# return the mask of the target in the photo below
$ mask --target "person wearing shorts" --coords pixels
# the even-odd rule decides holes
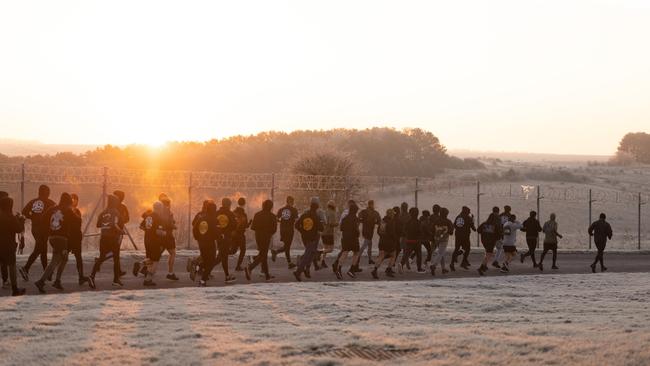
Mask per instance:
[[[81,227],[82,223],[81,217],[82,217],[81,211],[78,209],[79,199],[78,195],[74,193],[71,194],[73,212],[75,213],[75,219],[72,224],[68,245],[69,253],[73,254],[75,258],[78,275],[78,282],[80,286],[87,282],[88,282],[88,277],[84,276],[84,270],[82,254],[82,241],[83,235]]]
[[[558,225],[555,213],[551,213],[549,221],[545,222],[542,230],[544,234],[543,251],[540,260],[538,264],[538,268],[543,272],[543,262],[546,255],[550,250],[552,253],[552,269],[559,269],[557,266],[557,259],[558,239],[564,237],[558,233]]]
[[[329,201],[327,204],[327,208],[325,212],[325,221],[324,230],[321,236],[323,247],[323,251],[321,259],[321,268],[327,268],[328,266],[325,260],[327,254],[333,252],[334,248],[334,232],[335,228],[339,226],[338,220],[336,216],[336,205],[334,201]]]
[[[481,242],[485,250],[485,255],[481,265],[478,269],[478,273],[482,276],[484,276],[488,269],[488,264],[493,259],[496,242],[502,237],[502,230],[498,214],[492,213],[486,221],[481,224],[477,230],[480,235]]]
[[[438,243],[435,256],[433,257],[430,268],[431,275],[435,277],[435,273],[438,263],[441,266],[442,274],[445,274],[449,271],[445,269],[445,258],[449,241],[449,237],[454,234],[454,224],[448,219],[449,211],[448,209],[444,207],[440,209],[440,217],[434,225],[434,237],[436,242]]]
[[[287,263],[289,269],[293,269],[297,266],[293,263],[292,263],[290,251],[294,236],[294,225],[299,216],[298,211],[294,206],[294,198],[291,196],[287,196],[286,201],[286,205],[278,210],[277,215],[276,215],[280,224],[280,240],[283,244],[283,247],[279,251],[271,248],[271,260],[275,262],[278,253],[282,251],[285,255]]]
[[[108,195],[108,207],[102,212],[98,216],[97,226],[100,230],[100,250],[99,257],[95,261],[89,280],[90,288],[96,288],[96,284],[95,277],[101,266],[107,259],[113,259],[113,281],[112,286],[117,287],[124,287],[120,279],[121,274],[119,262],[120,260],[118,246],[120,245],[119,238],[123,233],[120,228],[122,219],[118,209],[119,199],[113,195]]]
[[[388,209],[385,216],[378,227],[377,232],[379,236],[379,242],[378,244],[379,254],[375,262],[375,264],[371,274],[374,279],[378,279],[378,270],[385,259],[389,259],[389,263],[395,255],[398,243],[397,223],[395,217],[395,211],[392,209]],[[386,272],[386,276],[394,277],[394,273],[391,267],[389,265]]]
[[[357,215],[358,211],[358,206],[354,204],[349,207],[349,213],[342,219],[340,229],[342,233],[341,243],[342,249],[336,264],[338,264],[336,273],[337,278],[341,279],[341,272],[342,264],[346,259],[348,254],[352,252],[353,257],[351,266],[347,274],[350,278],[356,278],[356,268],[354,263],[357,262],[360,250],[359,238],[360,234],[359,226],[360,222]]]
[[[517,236],[517,232],[523,228],[523,225],[516,220],[516,215],[510,215],[507,222],[503,225],[503,250],[505,254],[505,259],[501,267],[501,273],[509,273],[510,264],[515,256],[517,252],[516,246]]]

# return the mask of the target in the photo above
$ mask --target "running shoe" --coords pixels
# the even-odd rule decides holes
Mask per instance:
[[[199,283],[199,287],[206,287],[207,285],[206,281],[202,280],[200,280]]]
[[[377,268],[375,267],[371,272],[371,274],[374,279],[378,279],[379,278],[377,272]]]
[[[96,289],[95,280],[95,278],[91,276],[89,277],[88,278],[88,283],[90,288],[92,289]]]
[[[19,267],[19,273],[23,279],[25,281],[29,281],[29,277],[28,272],[24,267]]]
[[[288,269],[292,269],[297,267],[297,265],[291,262],[288,264]]]
[[[347,273],[348,276],[352,278],[356,278],[356,277],[355,273],[351,270],[350,269]]]
[[[21,296],[25,294],[26,293],[26,289],[22,288],[18,288],[14,290],[13,289],[11,296]]]
[[[554,266],[553,264],[552,269],[557,270],[560,268],[555,265]]]
[[[124,286],[122,282],[118,279],[119,280],[115,280],[112,282],[112,286],[115,287],[120,287],[120,288]]]
[[[442,269],[442,274],[447,274],[449,271],[447,269],[443,268]]]
[[[276,262],[277,252],[276,250],[272,249],[271,250],[271,258],[272,262]]]
[[[43,294],[47,293],[46,292],[44,288],[45,284],[43,281],[39,280],[34,283],[34,284],[37,288],[39,292],[39,293]]]
[[[135,278],[136,277],[137,277],[139,272],[141,268],[141,266],[140,262],[136,262],[138,261],[134,262],[132,272]],[[189,258],[188,260],[188,264],[190,262]]]
[[[172,274],[168,274],[166,277],[168,280],[177,281],[180,279],[173,273]]]
[[[89,278],[84,276],[79,278],[78,282],[80,286],[88,282]]]
[[[298,271],[294,271],[293,274],[295,278],[298,282],[301,282],[302,280],[300,276],[300,272]]]
[[[56,280],[52,285],[53,287],[62,291],[64,290],[64,289],[60,281],[58,280]]]
[[[237,280],[236,279],[234,276],[230,275],[225,279],[225,283],[228,284],[233,283]]]
[[[423,269],[421,268],[416,271],[418,272],[416,273],[423,274],[427,272]]]
[[[499,261],[494,261],[492,264],[493,267],[498,268],[500,269],[501,267],[498,262]]]
[[[145,280],[144,279],[143,286],[148,287],[153,287],[157,285],[151,280]]]
[[[246,279],[249,281],[251,281],[251,271],[249,267],[247,265],[244,270]]]
[[[268,274],[267,274],[265,278],[266,283],[267,282],[270,282],[276,277]]]

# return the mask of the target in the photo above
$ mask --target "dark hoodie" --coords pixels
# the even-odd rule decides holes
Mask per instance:
[[[473,216],[470,215],[470,211],[468,207],[463,207],[460,214],[456,218],[454,221],[454,228],[456,233],[456,237],[468,239],[472,231],[476,231]]]
[[[235,216],[232,211],[228,208],[222,205],[216,213],[217,219],[217,229],[216,231],[217,237],[223,237],[230,238],[236,228],[237,223]]]
[[[539,233],[542,232],[542,228],[539,221],[536,217],[531,216],[525,220],[522,225],[523,225],[522,231],[526,232],[526,237],[529,238],[537,238],[539,237]]]
[[[43,185],[39,187],[38,198],[33,199],[26,204],[22,211],[22,213],[26,218],[31,220],[32,226],[32,233],[35,235],[47,234],[48,230],[48,222],[44,218],[45,213],[57,204],[53,200],[49,199],[50,190],[48,186]]]
[[[613,233],[611,226],[605,219],[599,219],[590,225],[588,231],[589,235],[593,235],[595,244],[605,244],[609,238],[611,240]]]
[[[404,230],[403,234],[407,241],[411,243],[414,243],[419,241],[421,237],[422,231],[421,224],[418,218],[419,213],[417,208],[411,208],[407,214],[409,219],[404,225]]]
[[[201,212],[197,213],[192,222],[192,230],[194,239],[198,242],[210,242],[216,240],[217,224],[217,208],[214,202],[208,200],[205,201]]]
[[[402,237],[406,237],[406,227],[407,223],[411,220],[411,216],[409,214],[408,204],[404,202],[404,203],[401,204],[400,209],[400,213],[398,217],[397,218],[399,226],[400,232],[400,236]]]
[[[264,241],[270,239],[273,234],[277,231],[277,216],[272,213],[272,209],[273,205],[272,201],[268,200],[263,202],[262,210],[256,213],[253,218],[251,228],[255,233],[256,240],[260,241]]]
[[[304,243],[316,240],[319,238],[319,233],[323,231],[324,227],[319,215],[317,205],[312,205],[309,210],[303,213],[295,223],[295,228],[300,232],[302,239]]]
[[[102,237],[116,237],[123,233],[121,229],[124,225],[123,220],[119,211],[119,199],[113,195],[108,195],[108,204],[106,209],[99,214],[96,226],[100,229]]]
[[[342,237],[341,239],[343,243],[358,243],[359,239],[360,232],[359,228],[360,220],[357,215],[358,209],[357,205],[352,205],[349,209],[348,215],[345,216],[341,221],[340,229],[342,233]]]
[[[448,218],[449,211],[445,208],[441,208],[440,215],[439,219],[435,221],[434,228],[435,228],[434,235],[434,239],[438,242],[445,242],[449,240],[449,236],[454,234],[454,226]]]
[[[481,236],[481,241],[485,244],[489,245],[493,245],[503,236],[502,229],[499,215],[492,213],[486,221],[479,226],[478,231]]]
[[[0,199],[0,253],[4,254],[15,253],[17,245],[15,238],[17,234],[24,231],[24,221],[17,218],[13,213],[13,200],[9,197],[4,197]]]
[[[48,236],[59,236],[69,238],[74,228],[74,223],[78,218],[74,213],[72,209],[72,201],[71,196],[67,193],[62,193],[60,199],[59,204],[49,209],[45,214],[44,219],[49,225]]]

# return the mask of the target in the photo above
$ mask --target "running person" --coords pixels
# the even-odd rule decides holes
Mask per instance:
[[[556,264],[557,258],[558,238],[562,239],[562,235],[558,233],[558,224],[556,220],[556,216],[553,212],[550,216],[550,220],[545,223],[542,230],[545,236],[543,246],[543,251],[540,260],[538,264],[538,268],[543,272],[543,262],[546,255],[548,251],[552,251],[553,257],[552,256],[553,264],[552,269],[558,269]]]
[[[251,280],[251,271],[259,264],[261,263],[262,271],[265,275],[266,281],[270,281],[275,277],[270,274],[268,266],[268,253],[272,237],[277,230],[277,217],[272,213],[273,205],[273,201],[267,200],[262,203],[262,210],[256,213],[253,218],[251,228],[254,232],[259,254],[256,256],[254,261],[248,265],[245,269],[246,276],[249,281]]]
[[[3,195],[4,197],[0,198],[0,263],[7,268],[7,275],[11,283],[12,292],[12,296],[20,296],[25,294],[25,288],[18,288],[16,269],[16,252],[17,246],[16,239],[16,235],[24,231],[24,225],[25,219],[22,215],[13,213],[13,199]]]
[[[119,211],[119,199],[113,195],[108,195],[108,206],[104,211],[99,214],[96,226],[100,229],[100,250],[99,257],[95,261],[89,280],[91,288],[96,288],[95,275],[100,270],[102,263],[109,259],[113,259],[113,279],[112,286],[117,287],[124,287],[119,277],[121,276],[119,262],[120,261],[118,248],[120,237],[124,232],[119,228],[124,226],[121,224],[122,218]]]
[[[375,227],[379,226],[381,220],[381,216],[375,209],[374,200],[369,200],[367,203],[367,208],[359,212],[359,218],[362,228],[361,232],[363,239],[363,243],[360,249],[359,259],[355,265],[359,266],[360,259],[366,249],[367,249],[368,261],[369,266],[374,264],[372,257],[372,242],[375,230]]]
[[[305,251],[302,256],[297,268],[293,273],[297,281],[302,281],[301,276],[306,270],[308,266],[313,260],[314,255],[316,255],[320,234],[323,230],[323,224],[318,212],[319,206],[319,198],[314,196],[311,200],[310,209],[301,215],[295,223],[295,227],[300,233],[305,247]]]
[[[459,255],[464,255],[460,265],[464,269],[468,270],[470,265],[468,258],[471,251],[471,247],[470,236],[472,231],[476,231],[476,229],[471,211],[468,206],[463,206],[459,215],[454,219],[455,245],[450,264],[450,269],[455,272],[455,264]]]
[[[202,212],[197,213],[192,222],[193,236],[198,243],[202,265],[201,278],[198,286],[204,287],[206,286],[212,270],[216,264],[216,253],[217,209],[216,204],[210,200],[204,201]]]
[[[163,226],[166,229],[167,233],[163,238],[161,242],[161,255],[165,250],[169,253],[168,262],[168,273],[165,279],[176,281],[180,279],[174,274],[174,266],[176,254],[176,242],[173,231],[177,229],[174,216],[171,210],[171,200],[164,192],[159,196],[159,200],[163,205],[163,210],[160,218]]]
[[[448,271],[445,267],[445,257],[450,236],[454,234],[454,224],[448,219],[449,211],[447,208],[440,208],[440,217],[434,224],[434,238],[437,243],[437,248],[435,256],[432,261],[430,267],[431,275],[435,277],[435,271],[439,263],[442,270],[442,274],[446,274]]]
[[[283,244],[283,248],[279,251],[271,248],[272,260],[274,263],[278,252],[284,252],[289,269],[293,269],[297,266],[293,263],[292,263],[290,251],[292,245],[294,234],[294,227],[299,215],[297,210],[294,206],[294,198],[291,196],[287,196],[285,206],[279,209],[277,216],[280,223],[280,240]]]
[[[48,210],[57,204],[49,198],[50,194],[50,188],[46,185],[40,185],[38,192],[38,197],[28,202],[22,210],[23,216],[31,221],[31,231],[35,241],[34,248],[25,265],[19,268],[19,272],[25,281],[29,280],[28,274],[32,264],[39,256],[44,270],[47,266],[48,228],[49,224],[43,221],[43,216]]]
[[[535,251],[538,243],[539,237],[539,233],[542,232],[542,228],[538,219],[537,218],[537,212],[531,210],[529,217],[522,223],[523,227],[522,231],[526,232],[526,239],[528,250],[526,253],[521,254],[520,259],[521,263],[524,263],[525,258],[529,256],[531,257],[533,264],[533,268],[539,268],[535,258]]]
[[[502,273],[509,273],[509,269],[511,261],[515,256],[517,252],[516,246],[517,236],[517,231],[522,229],[523,225],[516,220],[516,215],[510,215],[509,219],[510,220],[503,225],[503,250],[505,254],[505,260],[502,265],[501,270]]]
[[[431,215],[428,210],[424,210],[420,216],[421,234],[421,241],[420,245],[424,247],[427,252],[427,256],[425,260],[425,266],[430,262],[432,255],[432,248],[433,234],[431,222]]]
[[[139,272],[144,274],[145,278],[143,284],[146,287],[152,287],[156,285],[153,279],[162,253],[161,244],[168,233],[162,222],[161,218],[164,214],[164,207],[161,201],[156,201],[153,205],[153,210],[148,210],[142,214],[142,221],[139,228],[144,231],[145,259],[142,264],[142,270],[139,262],[134,263],[133,272],[134,276],[137,276]]]
[[[612,239],[613,234],[611,226],[606,220],[606,215],[603,213],[601,213],[598,220],[591,224],[588,230],[589,235],[594,237],[594,242],[596,246],[598,251],[596,257],[594,261],[591,265],[592,272],[595,273],[596,271],[596,264],[600,261],[601,272],[608,270],[604,265],[604,251],[608,240]]]
[[[359,238],[360,232],[359,227],[360,221],[357,215],[358,209],[358,205],[354,204],[349,207],[348,214],[343,219],[340,226],[341,234],[341,251],[336,262],[336,275],[339,280],[342,276],[342,265],[350,251],[352,253],[352,263],[347,275],[352,278],[356,278],[356,273],[360,271],[357,265],[360,254]]]
[[[381,223],[377,229],[377,232],[379,236],[379,241],[378,246],[379,250],[379,254],[371,274],[374,279],[378,279],[378,270],[385,259],[391,261],[395,255],[396,249],[398,245],[399,236],[397,230],[397,223],[395,217],[395,211],[389,208],[386,212],[386,216],[382,219]],[[387,268],[386,275],[390,277],[394,277],[394,273],[390,265]]]
[[[217,265],[220,262],[224,271],[225,281],[226,284],[232,283],[236,281],[236,278],[229,273],[229,256],[233,231],[235,230],[236,224],[236,219],[232,211],[230,210],[232,203],[229,198],[223,198],[219,209],[216,214],[217,218],[217,222],[216,239],[218,251]]]
[[[496,250],[495,259],[492,265],[497,268],[500,268],[500,264],[502,261],[504,252],[503,247],[503,237],[496,241]],[[511,206],[506,205],[503,212],[499,215],[502,230],[504,224],[510,221],[511,214]],[[498,207],[494,207],[497,209],[496,213],[498,213]],[[494,208],[493,212],[495,212]]]
[[[87,282],[88,282],[88,277],[84,276],[84,267],[82,255],[82,243],[83,235],[81,227],[83,223],[81,219],[82,215],[78,207],[79,201],[79,196],[75,193],[71,193],[72,209],[76,217],[71,226],[70,235],[68,243],[68,252],[73,254],[75,258],[77,272],[78,274],[78,282],[80,286]]]
[[[399,267],[399,272],[402,273],[405,265],[410,269],[409,262],[411,253],[415,253],[417,261],[417,273],[426,273],[422,268],[422,257],[421,246],[422,230],[421,223],[418,217],[419,215],[419,211],[416,207],[412,207],[408,213],[410,218],[403,227],[403,231],[402,235],[405,240],[405,247]]]
[[[327,208],[325,212],[325,221],[324,230],[321,237],[323,245],[323,251],[321,259],[321,268],[327,268],[328,266],[325,260],[327,254],[333,252],[334,248],[334,230],[339,226],[339,222],[336,216],[336,205],[334,201],[330,200],[327,205]]]
[[[40,293],[45,293],[44,287],[46,279],[50,279],[56,270],[56,279],[52,286],[62,291],[61,276],[67,262],[68,254],[68,243],[72,229],[76,221],[82,219],[76,215],[72,209],[72,201],[71,196],[67,193],[62,193],[58,205],[51,208],[46,212],[43,218],[48,224],[48,239],[51,246],[53,255],[51,260],[40,279],[34,283]]]
[[[248,218],[245,207],[246,205],[246,200],[243,196],[238,199],[238,207],[233,212],[236,220],[236,224],[231,245],[231,254],[235,254],[239,249],[239,255],[235,271],[241,271],[245,270],[241,266],[244,260],[246,253],[246,238],[245,234],[246,230],[250,225],[251,223]]]
[[[493,212],[486,221],[479,226],[477,230],[480,235],[482,244],[485,250],[485,255],[481,265],[478,270],[478,273],[482,276],[484,276],[488,269],[488,265],[493,258],[496,243],[502,236],[502,229],[500,219],[497,213]]]
[[[120,245],[117,247],[118,257],[121,250],[121,246],[123,239],[124,235],[126,232],[126,225],[130,220],[129,212],[127,206],[124,204],[125,194],[122,190],[114,190],[113,195],[117,197],[119,202],[118,209],[119,213],[122,218],[122,223],[120,229],[122,230],[122,234],[120,236],[119,241]],[[120,276],[124,276],[127,272],[122,271],[120,266]]]

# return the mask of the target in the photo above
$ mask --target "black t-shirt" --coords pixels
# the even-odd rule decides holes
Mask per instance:
[[[381,221],[381,217],[377,211],[373,209],[366,208],[360,212],[358,216],[362,226],[361,232],[364,238],[371,240],[373,237],[375,226],[379,225]]]
[[[32,224],[32,233],[47,233],[49,223],[44,220],[44,216],[48,210],[56,205],[54,201],[47,199],[35,198],[27,203],[25,207],[23,208],[22,213],[26,218],[31,220]]]
[[[286,205],[288,206],[283,207],[278,210],[277,217],[280,223],[280,232],[289,232],[294,230],[295,223],[298,218],[298,210],[294,207]]]
[[[75,222],[76,215],[74,213],[71,208],[64,208],[57,205],[48,210],[43,218],[48,225],[48,236],[61,236],[66,238],[70,238],[71,231]]]

